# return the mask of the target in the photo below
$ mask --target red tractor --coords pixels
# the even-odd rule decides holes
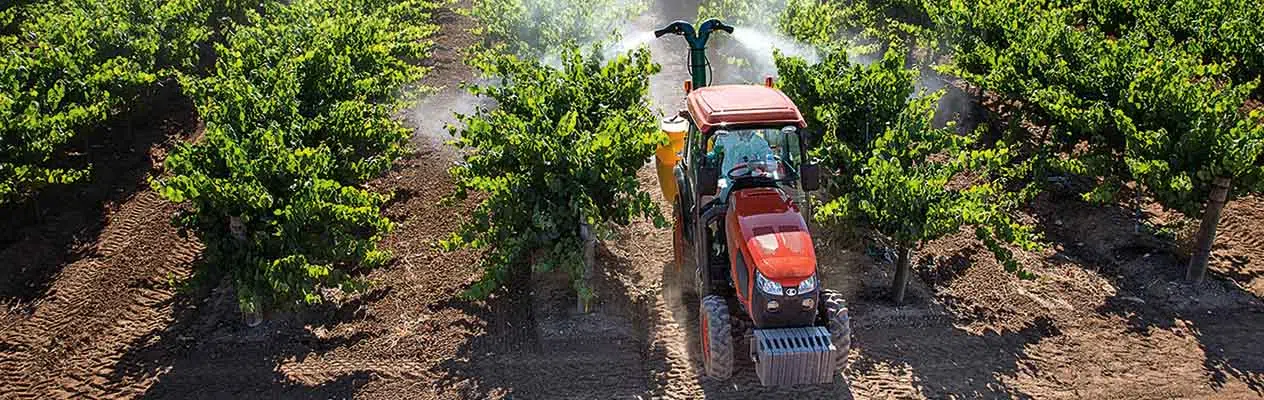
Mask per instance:
[[[689,122],[683,153],[674,170],[678,190],[674,201],[676,258],[683,277],[694,277],[685,284],[700,295],[700,340],[707,375],[725,379],[732,374],[735,338],[746,337],[759,378],[764,385],[784,385],[831,382],[845,363],[850,344],[849,315],[842,295],[822,288],[811,236],[797,195],[818,188],[818,168],[807,161],[801,131],[807,125],[792,100],[774,87],[751,85],[723,85],[696,89],[688,94],[685,117]]]
[[[733,85],[709,86],[709,63],[706,59],[706,42],[714,31],[732,32],[733,28],[713,18],[697,27],[681,20],[655,32],[657,36],[679,34],[690,44],[691,81],[686,83],[688,109],[680,115],[689,122],[681,151],[663,192],[674,198],[675,248],[676,263],[686,289],[695,289],[700,297],[700,341],[707,375],[725,379],[732,375],[736,338],[745,338],[760,381],[765,385],[785,385],[831,383],[844,364],[851,344],[848,311],[842,295],[822,287],[811,235],[803,215],[802,194],[819,188],[819,169],[806,159],[803,132],[806,122],[795,104],[768,79],[764,85]]]

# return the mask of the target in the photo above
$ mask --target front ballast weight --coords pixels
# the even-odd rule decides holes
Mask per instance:
[[[833,384],[837,368],[837,353],[842,350],[835,347],[831,340],[831,333],[824,327],[814,326],[810,327],[775,329],[755,329],[750,344],[750,356],[755,365],[757,375],[762,385],[769,386],[784,386],[804,384]]]

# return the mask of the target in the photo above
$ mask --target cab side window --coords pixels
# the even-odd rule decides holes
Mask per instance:
[[[690,126],[687,136],[685,154],[687,168],[692,170],[698,167],[699,153],[699,147],[700,135],[697,129],[692,126]]]
[[[801,165],[803,154],[799,136],[794,130],[788,129],[781,132],[781,133],[784,138],[784,151],[786,155],[785,158],[791,166],[796,168]]]

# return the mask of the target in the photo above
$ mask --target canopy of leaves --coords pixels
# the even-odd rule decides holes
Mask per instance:
[[[1084,197],[1101,201],[1110,200],[1124,181],[1137,180],[1166,206],[1197,216],[1216,176],[1234,180],[1234,194],[1259,192],[1264,174],[1264,141],[1259,114],[1251,112],[1247,99],[1260,93],[1261,40],[1264,36],[1264,10],[1253,0],[1200,1],[1196,0],[1159,1],[1137,0],[1085,1],[955,0],[927,2],[929,12],[953,48],[954,64],[945,70],[985,89],[1025,104],[1026,118],[1044,128],[1045,136],[1028,140],[1039,145],[1033,152],[1045,160],[1034,168],[1101,177],[1101,185]]]
[[[662,216],[649,194],[640,188],[636,175],[663,138],[647,105],[649,76],[660,71],[647,50],[643,48],[603,61],[596,50],[590,57],[573,48],[563,53],[561,69],[545,66],[537,61],[504,54],[483,54],[471,62],[496,80],[495,84],[470,87],[473,93],[493,99],[498,106],[459,117],[465,128],[452,128],[458,145],[466,149],[464,162],[450,171],[457,182],[456,198],[463,199],[477,192],[483,196],[471,219],[443,244],[447,248],[487,248],[486,275],[466,293],[474,297],[485,296],[505,282],[511,269],[533,263],[539,271],[560,267],[572,274],[582,299],[590,294],[589,288],[582,287],[579,228],[581,224],[628,223],[634,218],[650,217],[662,225]]]
[[[697,21],[703,21],[713,18],[719,19],[730,25],[740,28],[744,26],[770,26],[776,21],[779,14],[786,6],[786,0],[706,0],[699,3]]]
[[[1014,196],[1006,192],[998,172],[1012,161],[1008,149],[976,149],[976,135],[958,135],[951,127],[935,128],[932,123],[940,93],[911,98],[916,71],[904,69],[904,50],[894,48],[885,54],[882,61],[867,67],[848,63],[843,53],[828,54],[820,64],[810,65],[798,59],[778,58],[783,88],[824,134],[814,153],[832,173],[825,187],[832,198],[817,210],[817,217],[826,221],[846,221],[873,228],[903,248],[910,248],[959,230],[963,225],[975,226],[976,234],[1010,270],[1027,277],[1003,242],[1030,249],[1039,247],[1032,229],[1015,222],[1011,214],[1018,204]]]
[[[68,144],[80,133],[91,129],[125,108],[147,87],[178,72],[192,72],[203,58],[198,48],[210,43],[219,26],[219,18],[235,14],[230,10],[242,6],[236,1],[55,0],[6,2],[0,8],[0,70],[0,204],[18,200],[46,185],[70,183],[85,178],[90,167],[67,154]]]
[[[1182,54],[1182,58],[1161,60],[1139,72],[1134,81],[1124,93],[1124,100],[1115,114],[1126,140],[1125,162],[1132,177],[1151,191],[1161,203],[1190,215],[1198,215],[1211,190],[1211,184],[1215,177],[1232,177],[1232,194],[1264,193],[1264,110],[1241,111],[1251,85],[1223,85],[1199,75],[1197,62]]]
[[[217,51],[220,55],[213,75],[205,78],[185,77],[182,82],[207,125],[202,141],[177,147],[165,162],[172,175],[155,184],[163,195],[174,202],[188,202],[193,209],[178,222],[195,231],[205,244],[206,267],[196,272],[202,275],[229,275],[235,284],[243,309],[318,302],[320,288],[336,286],[354,290],[358,283],[349,272],[382,264],[389,256],[375,248],[375,241],[392,226],[379,212],[385,197],[359,186],[385,170],[401,155],[412,132],[391,117],[401,105],[401,88],[419,80],[428,69],[415,65],[429,50],[428,36],[436,30],[427,17],[435,5],[423,0],[396,1],[376,0],[341,1],[297,0],[268,6],[260,13],[250,12],[246,24],[236,27]]]
[[[795,101],[806,120],[812,137],[814,155],[837,174],[856,169],[850,163],[857,159],[856,152],[864,152],[876,137],[884,132],[905,108],[907,100],[913,93],[913,85],[917,77],[917,71],[904,68],[905,58],[896,51],[887,52],[879,62],[866,66],[849,62],[846,53],[840,49],[826,53],[820,63],[810,64],[799,58],[775,55],[779,76],[779,88]]]
[[[489,45],[499,44],[505,47],[501,51],[525,57],[539,58],[549,55],[557,56],[556,51],[569,46],[582,46],[603,41],[616,33],[617,29],[626,25],[628,20],[646,10],[646,0],[475,0],[468,12],[480,24],[472,30],[486,39]]]
[[[928,47],[933,46],[936,34],[923,4],[925,0],[788,0],[784,9],[777,18],[779,30],[795,38],[822,47],[832,47],[841,42],[851,42],[857,44],[886,44],[894,41],[919,44]]]

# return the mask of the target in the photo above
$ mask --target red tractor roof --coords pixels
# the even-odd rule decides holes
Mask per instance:
[[[792,125],[802,128],[806,127],[806,122],[793,102],[781,90],[757,85],[718,85],[693,90],[688,96],[688,109],[699,130],[705,133],[710,133],[713,127],[765,125]]]

